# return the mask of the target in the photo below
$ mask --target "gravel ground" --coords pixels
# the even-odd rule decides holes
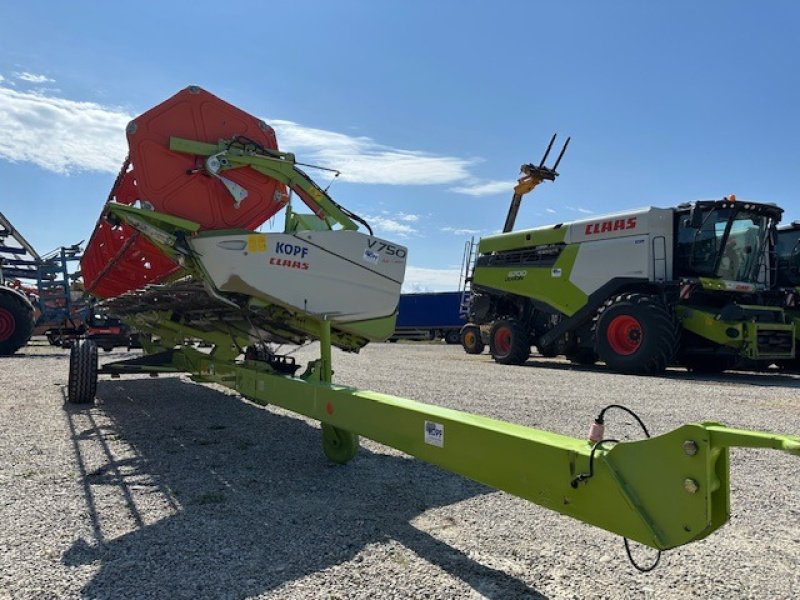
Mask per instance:
[[[800,589],[800,459],[772,451],[735,450],[732,455],[732,518],[729,524],[705,540],[665,554],[658,570],[640,575],[628,563],[619,538],[441,470],[364,439],[358,457],[345,467],[328,465],[322,456],[318,425],[279,409],[256,407],[222,388],[193,384],[184,377],[100,379],[96,406],[81,409],[64,405],[68,352],[35,344],[16,357],[0,359],[0,598],[553,598],[799,598]],[[800,433],[800,377],[771,373],[698,377],[676,370],[657,378],[615,375],[602,368],[573,368],[557,360],[531,359],[525,367],[502,367],[483,356],[468,356],[458,347],[429,344],[372,344],[359,355],[334,354],[336,381],[582,437],[599,407],[621,401],[639,413],[656,434],[692,421],[715,420],[736,426],[789,433]],[[615,415],[611,425],[614,434],[639,435],[630,419]],[[315,356],[311,347],[297,354],[304,360]],[[102,360],[128,356],[114,352]],[[643,562],[651,552],[640,548]]]

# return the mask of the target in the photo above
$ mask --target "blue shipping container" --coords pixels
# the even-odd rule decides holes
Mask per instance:
[[[398,315],[396,326],[396,330],[423,329],[446,329],[459,328],[465,324],[465,320],[459,314],[462,293],[458,291],[451,292],[422,293],[402,294],[400,297]]]

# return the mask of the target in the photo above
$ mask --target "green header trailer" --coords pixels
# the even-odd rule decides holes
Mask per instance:
[[[96,345],[82,340],[71,349],[68,400],[79,405],[93,402],[98,375],[187,373],[196,381],[225,385],[258,404],[275,405],[320,421],[323,453],[331,462],[346,463],[357,453],[361,435],[474,480],[662,551],[704,538],[725,523],[729,516],[729,447],[773,448],[800,456],[800,437],[736,430],[715,423],[687,424],[669,433],[640,441],[619,443],[604,436],[605,408],[594,421],[587,439],[579,439],[384,394],[338,385],[333,381],[332,346],[355,353],[368,342],[387,339],[392,333],[407,249],[366,232],[322,190],[310,187],[293,156],[237,140],[233,130],[225,140],[170,138],[159,151],[189,155],[207,184],[217,185],[216,201],[229,206],[238,200],[231,187],[205,173],[222,164],[215,175],[226,178],[241,170],[276,180],[312,199],[313,215],[299,215],[289,210],[283,232],[261,233],[246,229],[204,229],[196,221],[143,207],[107,202],[100,220],[116,232],[140,236],[176,266],[160,279],[105,299],[104,308],[146,334],[143,356],[98,365]],[[296,344],[317,339],[321,355],[303,367],[273,349],[275,344]]]

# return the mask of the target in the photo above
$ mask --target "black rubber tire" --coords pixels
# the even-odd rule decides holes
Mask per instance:
[[[467,354],[480,354],[484,351],[485,345],[483,341],[481,332],[479,327],[474,325],[469,325],[462,328],[460,334],[460,341],[464,349]]]
[[[501,319],[493,324],[490,334],[490,352],[494,360],[500,364],[513,365],[523,365],[530,356],[531,346],[529,333],[518,323],[512,319]]]
[[[632,293],[618,296],[606,302],[599,311],[594,323],[595,346],[598,357],[611,369],[623,373],[630,374],[651,375],[663,372],[673,361],[677,353],[680,334],[679,325],[673,314],[658,297],[647,294]],[[622,353],[616,349],[609,333],[609,328],[619,317],[638,324],[638,340],[630,344],[637,347],[628,353]]]
[[[70,404],[88,404],[94,402],[97,384],[98,358],[97,346],[92,340],[76,340],[70,351],[70,357],[67,399]]]
[[[596,352],[589,348],[581,348],[565,356],[567,359],[574,364],[585,366],[590,366],[595,364],[598,360],[598,356]]]
[[[445,343],[450,345],[459,344],[461,341],[461,333],[457,330],[447,330],[444,335],[444,339]]]
[[[0,342],[0,356],[10,356],[27,344],[32,334],[34,325],[33,312],[30,306],[13,292],[0,290],[0,334],[3,338]]]
[[[695,356],[687,358],[685,362],[685,366],[689,372],[701,374],[719,374],[732,367],[734,362],[734,358],[723,356],[712,356]]]

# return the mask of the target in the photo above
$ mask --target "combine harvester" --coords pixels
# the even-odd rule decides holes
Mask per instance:
[[[539,165],[523,165],[502,233],[481,239],[471,277],[470,323],[462,329],[462,343],[469,354],[482,352],[481,334],[488,330],[490,353],[501,364],[524,364],[534,344],[543,356],[564,355],[577,364],[593,364],[599,360],[617,372],[656,375],[675,363],[697,372],[721,372],[743,362],[759,364],[792,360],[795,355],[795,325],[780,306],[773,306],[775,227],[784,211],[775,205],[738,201],[732,196],[716,201],[700,201],[669,208],[646,208],[531,229],[513,231],[522,197],[544,181],[554,181],[566,143],[552,168],[544,165],[555,139],[554,135]]]
[[[83,270],[87,289],[104,300],[105,309],[151,337],[142,357],[98,365],[96,345],[84,339],[71,348],[68,401],[77,404],[93,403],[98,375],[189,373],[195,381],[221,383],[257,403],[277,405],[321,422],[323,452],[333,462],[346,463],[358,452],[360,434],[467,477],[657,549],[669,549],[705,537],[725,523],[729,515],[729,447],[775,448],[800,456],[800,437],[736,430],[714,423],[690,424],[649,440],[617,443],[603,436],[605,409],[598,415],[587,441],[392,396],[335,385],[332,380],[331,346],[356,352],[370,341],[387,339],[394,331],[395,315],[406,264],[406,248],[374,236],[366,223],[336,203],[300,169],[294,155],[278,151],[274,134],[267,125],[195,86],[189,88],[135,119],[126,129],[131,152],[84,255]],[[271,342],[298,344],[319,339],[321,355],[300,373],[292,357],[273,353]],[[261,234],[253,229],[285,206],[285,231]],[[313,214],[296,214],[287,203],[294,193],[310,208]],[[210,350],[195,345],[198,339],[211,346]]]

